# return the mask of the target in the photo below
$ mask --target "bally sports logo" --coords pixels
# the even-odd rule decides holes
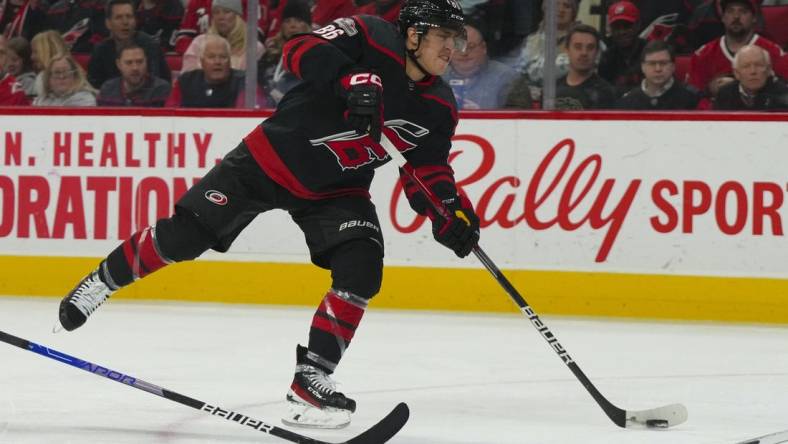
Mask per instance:
[[[495,225],[505,229],[519,229],[524,225],[535,231],[551,230],[574,231],[585,227],[604,233],[595,258],[595,262],[606,262],[625,223],[642,223],[657,235],[672,233],[691,234],[699,230],[695,225],[701,218],[708,218],[719,233],[728,236],[748,234],[755,236],[784,236],[783,224],[788,206],[784,205],[788,184],[765,181],[754,181],[750,185],[729,179],[718,185],[701,180],[673,180],[661,178],[646,183],[640,178],[603,177],[603,158],[598,152],[579,158],[575,140],[567,137],[545,152],[534,171],[525,171],[517,176],[489,177],[496,162],[496,151],[488,140],[477,135],[457,135],[452,140],[470,142],[466,145],[481,149],[481,162],[466,177],[456,177],[457,188],[468,190],[467,195],[479,197],[473,203],[483,228]],[[391,222],[398,232],[409,233],[417,230],[427,221],[424,216],[410,216],[412,212],[398,212],[398,206],[408,206],[401,184],[398,180],[393,191],[389,211]],[[640,195],[645,199],[646,217],[632,215],[633,202]],[[455,159],[463,151],[453,151],[449,160]],[[411,217],[410,221],[401,222],[400,217]]]
[[[206,199],[217,205],[224,206],[228,203],[228,199],[226,195],[218,191],[214,190],[207,190],[205,194]]]

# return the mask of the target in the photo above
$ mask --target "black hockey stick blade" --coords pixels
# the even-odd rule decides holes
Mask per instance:
[[[783,444],[788,443],[788,430],[784,431],[770,434],[740,442],[739,444]]]
[[[0,341],[32,352],[37,354],[88,372],[196,409],[212,415],[285,440],[299,444],[332,444],[334,443],[314,439],[228,409],[224,409],[166,389],[140,379],[66,354],[40,345],[4,332],[0,330]],[[342,444],[382,444],[391,439],[405,424],[409,417],[409,409],[405,403],[400,403],[384,418],[366,431]]]
[[[390,413],[376,424],[359,435],[345,442],[344,444],[371,444],[384,443],[390,440],[405,424],[408,420],[410,412],[406,403],[399,403]]]

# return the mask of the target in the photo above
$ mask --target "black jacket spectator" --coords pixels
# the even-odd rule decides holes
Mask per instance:
[[[69,47],[72,53],[90,53],[93,46],[101,41],[109,34],[104,22],[104,2],[97,0],[59,0],[51,5],[47,12],[47,28],[56,30],[62,34],[64,40]]]
[[[666,89],[658,96],[648,96],[642,86],[634,88],[628,92],[616,102],[616,107],[621,109],[632,110],[691,110],[696,109],[699,101],[698,95],[676,80],[670,82]]]
[[[205,81],[205,72],[201,69],[184,72],[175,83],[172,93],[167,101],[167,106],[193,108],[232,108],[239,107],[243,102],[244,81],[245,77],[244,72],[232,69],[229,78],[223,82],[210,84]]]
[[[174,41],[173,34],[179,27],[184,14],[184,10],[181,0],[152,0],[153,7],[146,7],[146,1],[140,1],[136,12],[137,26],[139,30],[151,36],[159,42],[160,46],[164,52],[174,51]]]
[[[134,91],[129,92],[124,90],[123,81],[121,77],[114,78],[104,82],[97,98],[97,106],[145,107],[163,107],[171,91],[171,85],[163,80],[158,78],[149,76],[146,81],[144,86]]]
[[[94,87],[100,88],[105,81],[120,76],[120,73],[115,63],[116,58],[116,50],[117,44],[111,37],[103,41],[95,47],[91,55],[88,68],[88,79]],[[137,30],[132,38],[135,43],[144,49],[148,62],[148,72],[151,76],[160,78],[168,82],[171,80],[171,73],[164,56],[156,41],[150,36]]]
[[[613,86],[618,98],[642,80],[642,75],[640,67],[640,57],[643,49],[647,42],[638,38],[631,48],[623,48],[617,45],[612,40],[606,40],[607,50],[602,54],[598,69],[598,74]]]
[[[766,85],[754,95],[749,95],[741,88],[738,80],[721,87],[714,102],[714,110],[721,110],[767,111],[788,111],[788,85],[782,80],[772,76],[766,83]]]
[[[614,90],[611,85],[608,83],[597,74],[594,74],[579,85],[571,86],[567,83],[567,77],[565,76],[557,80],[555,106],[557,110],[577,110],[600,109],[609,109],[613,107],[615,100]]]

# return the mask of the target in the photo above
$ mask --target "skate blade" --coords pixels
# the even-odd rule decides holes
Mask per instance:
[[[301,403],[288,401],[288,414],[282,418],[282,422],[287,425],[296,427],[316,429],[340,429],[346,427],[350,424],[350,411],[331,408],[320,409],[311,405],[306,405]]]
[[[63,327],[61,322],[59,320],[53,325],[52,329],[52,333],[55,334],[59,333],[63,331],[64,331],[64,327]]]

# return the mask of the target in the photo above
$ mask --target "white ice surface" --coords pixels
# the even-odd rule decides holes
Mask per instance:
[[[624,430],[614,426],[524,317],[517,315],[472,315],[372,310],[368,313],[336,376],[341,389],[358,401],[359,408],[350,427],[337,431],[298,431],[311,436],[339,443],[373,424],[400,400],[409,403],[412,418],[392,443],[407,444],[553,444],[683,444],[732,443],[788,428],[788,328],[776,326],[632,322],[545,317],[545,321],[592,381],[617,406],[634,411],[676,402],[687,405],[690,421],[670,430]],[[278,425],[284,407],[283,398],[292,377],[296,342],[305,341],[313,309],[235,305],[108,302],[79,331],[51,334],[58,303],[56,299],[0,298],[0,330],[181,393]],[[113,382],[0,342],[0,443],[275,443],[284,441],[153,395]]]

